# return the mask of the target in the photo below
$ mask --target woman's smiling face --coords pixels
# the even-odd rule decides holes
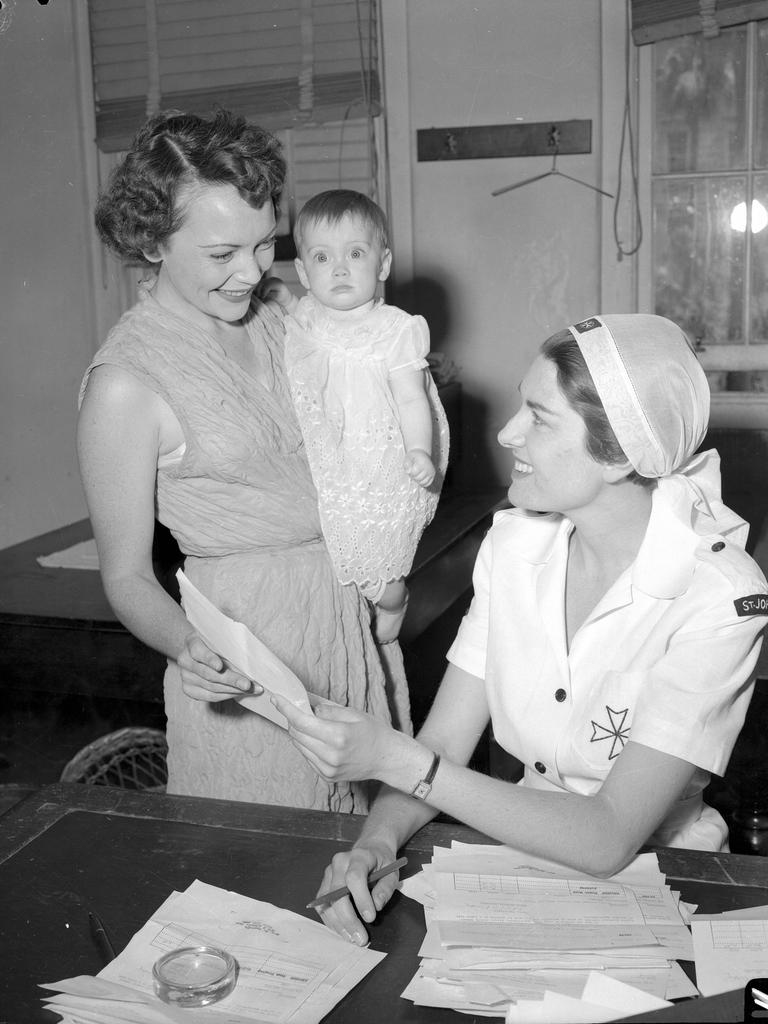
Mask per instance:
[[[499,432],[498,439],[502,447],[513,449],[514,457],[508,494],[512,505],[533,511],[569,513],[590,503],[598,494],[604,483],[603,466],[592,458],[586,447],[586,428],[583,420],[566,399],[557,381],[557,369],[553,361],[540,355],[534,361],[520,386],[522,404],[519,410]]]
[[[182,226],[153,254],[147,253],[148,258],[161,262],[155,296],[162,305],[205,328],[239,321],[246,315],[254,289],[274,261],[275,215],[271,202],[255,210],[244,200],[233,186],[195,183],[181,190],[177,201],[184,213]]]

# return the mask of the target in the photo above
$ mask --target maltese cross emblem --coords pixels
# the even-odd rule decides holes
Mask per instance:
[[[593,720],[591,722],[593,730],[590,742],[594,743],[611,739],[610,751],[608,755],[609,760],[613,759],[620,754],[627,739],[631,727],[624,725],[628,712],[628,708],[618,712],[606,705],[606,710],[610,726],[603,725]]]

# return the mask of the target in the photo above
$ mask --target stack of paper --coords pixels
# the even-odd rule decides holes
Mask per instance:
[[[64,1024],[165,1024],[170,1021],[180,1024],[275,1024],[317,1024],[386,954],[362,948],[343,940],[319,922],[196,880],[184,893],[174,892],[134,936],[124,951],[95,977],[82,976],[40,986],[60,994],[44,997],[46,1006],[60,1015]],[[158,958],[173,949],[199,945],[212,945],[230,952],[239,965],[236,987],[228,996],[205,1008],[190,1010],[163,1003],[153,992],[152,966]]]
[[[417,1004],[453,1008],[480,1015],[505,1017],[509,1020],[579,1020],[573,1002],[589,1003],[584,1020],[610,1020],[666,1005],[669,999],[697,995],[697,991],[675,960],[693,960],[692,938],[686,924],[687,910],[667,884],[654,854],[638,856],[627,869],[606,881],[503,847],[454,844],[450,850],[435,848],[430,866],[403,883],[402,892],[423,902],[428,932],[420,950],[421,966],[402,995]],[[594,1005],[602,1000],[608,1016],[595,1017]]]

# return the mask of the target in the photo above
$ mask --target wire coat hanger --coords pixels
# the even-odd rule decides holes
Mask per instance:
[[[493,191],[491,195],[495,197],[512,190],[520,188],[547,177],[555,175],[563,177],[609,198],[615,198],[612,194],[592,184],[560,171],[557,167],[557,159],[559,148],[559,130],[554,125],[549,134],[548,145],[554,148],[552,167],[547,171]]]

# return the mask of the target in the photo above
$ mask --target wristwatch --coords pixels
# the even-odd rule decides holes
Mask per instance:
[[[435,753],[430,767],[424,778],[417,783],[411,795],[421,800],[426,800],[430,793],[440,762],[441,758],[439,754]]]

